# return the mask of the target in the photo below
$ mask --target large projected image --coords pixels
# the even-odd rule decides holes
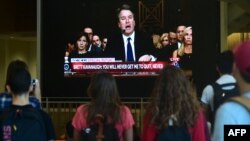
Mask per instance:
[[[171,64],[181,68],[187,72],[187,75],[192,76],[192,31],[190,19],[190,10],[188,6],[178,11],[180,5],[178,0],[154,0],[142,0],[144,1],[129,0],[124,1],[116,0],[41,0],[41,80],[43,89],[46,96],[68,96],[72,97],[86,95],[86,91],[89,81],[89,76],[95,72],[100,71],[106,71],[112,73],[117,79],[118,86],[121,91],[121,96],[148,96],[151,91],[155,78],[166,64]],[[135,93],[135,89],[140,90],[140,93]]]
[[[77,77],[88,76],[92,73],[97,71],[104,70],[109,72],[116,76],[156,76],[166,64],[171,64],[186,69],[191,70],[192,39],[192,27],[183,24],[174,26],[166,31],[162,30],[157,33],[154,31],[151,33],[136,28],[137,22],[135,18],[139,14],[134,12],[132,6],[128,4],[122,4],[115,8],[111,8],[113,11],[113,20],[116,30],[112,30],[112,32],[100,32],[105,30],[105,26],[95,24],[95,23],[84,26],[76,32],[72,34],[71,40],[65,43],[66,47],[63,60],[64,60],[64,77]],[[95,27],[99,29],[99,32],[94,29]]]

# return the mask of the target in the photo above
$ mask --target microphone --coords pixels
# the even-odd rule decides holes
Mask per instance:
[[[122,29],[122,33],[125,33],[126,29]]]

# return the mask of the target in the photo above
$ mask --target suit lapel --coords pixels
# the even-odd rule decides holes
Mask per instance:
[[[122,59],[122,60],[126,60],[125,57],[125,50],[124,45],[125,47],[123,39],[122,34],[120,34],[120,45],[121,45],[120,49],[121,47],[120,51],[122,52],[120,52]]]

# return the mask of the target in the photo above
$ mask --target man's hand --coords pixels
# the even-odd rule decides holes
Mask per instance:
[[[151,55],[144,55],[140,57],[138,61],[141,62],[146,62],[155,61],[154,57]]]
[[[35,84],[33,87],[34,87],[33,93],[36,98],[41,102],[41,95],[40,84],[38,79],[36,79]]]

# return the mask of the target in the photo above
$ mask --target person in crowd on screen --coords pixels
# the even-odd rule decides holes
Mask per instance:
[[[156,141],[159,134],[161,130],[163,130],[169,126],[181,127],[185,127],[190,135],[191,135],[192,141],[206,141],[208,137],[207,130],[205,115],[204,116],[203,111],[196,97],[195,91],[190,82],[185,75],[182,69],[176,67],[171,65],[166,65],[161,72],[156,81],[153,90],[148,107],[145,114],[143,122],[143,127],[141,137],[141,141]]]
[[[68,43],[66,48],[65,57],[68,57],[71,52],[75,50],[75,48],[74,44]]]
[[[173,51],[177,49],[177,48],[176,44],[171,45],[169,39],[169,33],[163,33],[161,36],[161,44],[162,48],[158,50],[157,62],[158,61],[165,61],[170,62],[170,58],[172,57]]]
[[[120,141],[133,141],[133,129],[134,121],[133,117],[129,108],[121,103],[115,78],[111,74],[107,72],[98,72],[93,74],[88,88],[87,93],[91,100],[89,104],[84,104],[79,106],[72,120],[72,124],[74,128],[74,136],[73,134],[74,141],[80,141],[80,137],[82,130],[90,126],[94,122],[96,114],[99,114],[103,116],[107,123],[113,124],[117,130]]]
[[[228,102],[223,103],[218,109],[216,113],[215,120],[215,124],[213,132],[213,141],[224,141],[224,125],[250,125],[250,117],[249,110],[239,103],[231,101],[226,101]],[[241,43],[234,48],[233,51],[234,60],[232,72],[234,77],[235,77],[239,87],[240,93],[239,99],[240,98],[245,98],[245,100],[250,102],[250,58],[249,60],[250,52],[250,40],[246,40]]]
[[[23,68],[28,70],[28,66],[27,65],[24,61],[18,60],[14,60],[10,62],[7,69],[6,79],[5,86],[5,92],[2,92],[0,95],[0,111],[1,111],[7,108],[11,107],[12,103],[12,96],[8,90],[7,87],[7,82],[11,80],[9,80],[13,72],[17,69]],[[32,95],[29,96],[29,102],[34,108],[41,109],[41,94],[40,85],[38,80],[35,80],[33,86],[34,88],[32,90]]]
[[[98,57],[102,56],[102,49],[97,46],[93,44],[93,34],[94,36],[93,29],[90,27],[85,27],[83,30],[83,32],[87,34],[88,35],[89,45],[88,51],[96,57]]]
[[[169,44],[172,45],[177,43],[177,35],[175,31],[171,30],[169,32]]]
[[[182,46],[184,34],[184,29],[185,31],[186,26],[181,24],[182,25],[178,25],[176,30],[177,40],[178,48],[180,48]]]
[[[71,63],[71,58],[87,58],[95,56],[90,52],[88,50],[90,42],[87,34],[86,33],[82,33],[82,31],[77,37],[75,43],[75,45],[77,49],[70,53],[69,57],[68,55],[68,59]]]
[[[93,34],[92,44],[100,48],[101,48],[102,43],[99,36],[96,34],[94,36]]]
[[[161,48],[164,48],[169,45],[170,41],[169,43],[169,34],[167,33],[163,33],[160,38]]]
[[[113,57],[117,60],[128,61],[126,62],[145,61],[155,61],[156,59],[154,55],[155,51],[154,52],[155,49],[153,45],[152,38],[141,32],[137,31],[135,31],[135,18],[130,6],[126,4],[124,4],[119,8],[117,9],[118,25],[120,31],[117,35],[111,36],[107,45],[107,49],[106,52],[108,56]]]
[[[71,52],[75,50],[75,43],[73,42],[75,42],[73,38],[73,36],[68,43],[67,43],[65,51],[65,57],[68,57]]]
[[[108,38],[107,37],[103,37],[102,40],[102,46],[101,46],[103,51],[105,52],[108,41]]]
[[[185,29],[183,33],[183,42],[180,48],[179,48],[173,52],[173,58],[179,58],[179,60],[178,62],[180,67],[185,70],[185,72],[188,77],[192,77],[193,60],[192,57],[192,27],[190,26],[186,28]]]
[[[162,47],[161,44],[161,38],[160,40],[161,36],[159,34],[155,34],[155,32],[152,36],[154,46],[156,49],[160,49]]]
[[[12,103],[10,109],[14,110],[25,111],[26,109],[33,108],[29,101],[30,96],[29,95],[33,88],[32,80],[31,75],[28,69],[24,67],[16,67],[10,71],[8,75],[8,78],[6,82],[6,88],[8,91],[12,96]],[[47,136],[45,137],[47,141],[55,140],[56,136],[54,128],[53,123],[49,115],[41,109],[35,109],[34,107],[35,111],[34,109],[35,114],[39,114],[38,116],[42,118],[42,121],[45,127],[45,133],[43,133]],[[1,127],[1,133],[4,133],[3,129],[5,128]],[[16,128],[19,129],[24,129],[25,131],[25,128]],[[16,139],[12,138],[10,139],[14,140]],[[3,136],[7,136],[6,134]],[[11,136],[14,137],[16,136]]]

